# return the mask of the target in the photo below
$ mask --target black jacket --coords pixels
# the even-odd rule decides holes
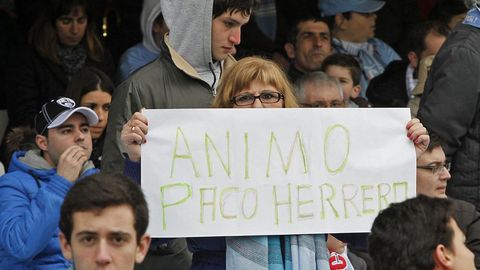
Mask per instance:
[[[408,66],[408,62],[400,60],[397,60],[390,63],[385,69],[383,73],[371,79],[366,94],[369,102],[375,107],[406,107],[409,99],[406,88],[406,71]]]
[[[9,127],[24,125],[33,126],[33,119],[35,114],[41,109],[41,105],[49,100],[58,96],[64,95],[69,81],[67,74],[60,65],[40,56],[37,52],[32,49],[24,49],[12,58],[9,69],[7,70],[5,96],[6,94],[8,114],[10,121]],[[112,59],[109,53],[106,53],[103,62],[96,62],[87,59],[85,66],[93,66],[98,68],[105,72],[108,76],[113,76],[115,72],[115,67]]]
[[[460,23],[451,33],[437,54],[432,64],[421,101],[418,116],[426,127],[440,136],[446,142],[443,146],[448,160],[452,161],[451,179],[447,188],[447,195],[474,203],[478,211],[480,207],[480,46],[480,29]]]
[[[466,246],[474,253],[475,257],[475,265],[477,269],[480,269],[480,213],[476,210],[474,205],[470,203],[460,200],[450,198],[454,203],[454,218],[457,223],[459,227],[465,235],[466,239]],[[451,184],[449,183],[447,186]]]

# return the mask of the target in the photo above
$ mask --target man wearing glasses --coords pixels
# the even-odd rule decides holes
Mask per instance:
[[[430,197],[443,198],[447,198],[446,191],[447,183],[451,176],[449,172],[451,164],[446,161],[446,157],[441,145],[442,141],[436,134],[430,132],[430,143],[426,151],[417,158],[417,195],[425,195]],[[475,206],[468,202],[451,198],[450,199],[454,202],[455,218],[456,221],[466,237],[466,245],[475,255],[475,265],[478,270],[480,267],[480,213],[476,211]]]

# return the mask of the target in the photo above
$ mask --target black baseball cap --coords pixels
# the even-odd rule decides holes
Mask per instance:
[[[41,110],[35,115],[34,122],[34,126],[36,133],[41,135],[45,135],[48,129],[57,127],[61,125],[66,121],[75,113],[79,113],[85,116],[90,126],[98,123],[98,117],[94,111],[89,108],[85,107],[78,107],[75,102],[71,99],[66,97],[58,97],[42,105]]]

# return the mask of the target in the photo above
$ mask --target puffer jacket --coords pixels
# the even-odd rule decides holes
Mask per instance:
[[[56,173],[56,169],[50,167],[46,161],[40,156],[37,150],[15,152],[12,158],[8,173],[0,177],[0,269],[29,270],[33,269],[40,270],[67,269],[71,266],[71,262],[65,259],[62,254],[58,237],[59,231],[60,209],[67,192],[73,184],[66,179]],[[99,172],[92,165],[84,167],[81,178]]]
[[[452,177],[448,184],[447,191],[448,196],[468,201],[475,205],[478,211],[480,207],[480,76],[480,28],[469,25],[460,24],[452,31],[433,61],[421,100],[418,116],[427,129],[436,133],[445,141],[443,147],[447,157],[452,163],[451,173]]]

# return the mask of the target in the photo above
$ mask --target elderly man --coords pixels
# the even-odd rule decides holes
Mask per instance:
[[[341,86],[337,79],[329,76],[321,71],[307,73],[298,80],[296,84],[296,95],[299,102],[303,107],[339,108],[347,107],[343,97],[343,91]]]

